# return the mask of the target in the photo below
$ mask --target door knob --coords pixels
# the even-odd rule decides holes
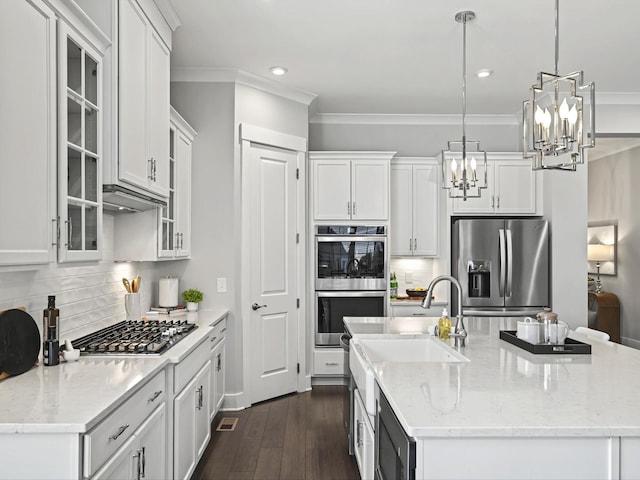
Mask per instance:
[[[254,311],[259,309],[263,307],[267,307],[267,305],[260,305],[254,302],[251,307]]]

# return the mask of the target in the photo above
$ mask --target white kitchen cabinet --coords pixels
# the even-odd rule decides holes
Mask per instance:
[[[127,441],[92,478],[92,480],[109,479],[132,480],[140,480],[141,478],[158,479],[166,479],[166,406],[163,402]]]
[[[0,265],[43,264],[53,260],[55,203],[56,159],[56,38],[55,14],[43,1],[37,0],[4,3],[0,23],[3,39],[7,42],[0,52],[0,70],[2,74],[2,86],[0,90],[0,123],[3,127],[0,136],[0,203],[2,207],[0,218]]]
[[[487,177],[488,188],[483,190],[480,198],[468,198],[465,202],[461,199],[453,199],[452,206],[452,213],[456,215],[463,214],[532,215],[538,214],[538,187],[535,173],[531,168],[531,163],[522,159],[522,153],[487,153],[488,161]]]
[[[365,408],[358,389],[354,390],[354,454],[360,473],[361,480],[374,480],[374,475],[375,461],[374,457],[375,453],[375,434],[374,429]]]
[[[116,215],[115,222],[114,257],[120,261],[151,261],[189,258],[191,251],[191,179],[192,145],[196,133],[182,117],[172,107],[171,112],[171,125],[169,131],[169,154],[168,161],[170,170],[169,193],[166,207],[135,213]]]
[[[58,25],[58,227],[58,262],[100,260],[102,250],[102,158],[103,71],[102,64],[104,52],[85,39],[92,37],[86,32],[78,30],[79,25],[72,25],[61,19]]]
[[[395,152],[309,152],[309,158],[313,166],[311,170],[312,180],[313,217],[317,221],[337,221],[346,220],[369,221],[387,221],[389,217],[389,162]]]
[[[156,467],[165,470],[164,459],[167,453],[165,408],[166,390],[165,385],[166,377],[163,369],[84,436],[83,461],[83,471],[84,477],[109,478],[120,478],[111,476],[108,472],[115,471],[124,471],[127,467],[122,464],[123,452],[144,447],[148,457],[161,464]],[[147,433],[150,429],[154,431],[153,439],[149,439]]]
[[[314,376],[344,376],[347,374],[348,364],[348,354],[341,348],[335,348],[327,347],[325,348],[318,348],[313,351],[313,370]]]
[[[391,160],[391,214],[389,234],[390,242],[390,254],[397,256],[438,256],[439,220],[439,200],[440,190],[439,185],[440,173],[439,164],[435,158],[398,158]]]
[[[211,361],[207,361],[194,377],[174,399],[174,478],[182,480],[190,478],[210,438],[209,401]]]
[[[158,236],[159,243],[158,247],[159,257],[172,258],[186,258],[190,257],[191,235],[191,179],[192,145],[196,133],[189,125],[172,107],[169,135],[169,194],[167,206],[160,209],[159,229]]]
[[[209,335],[209,342],[211,349],[210,355],[211,365],[210,392],[210,399],[209,418],[211,422],[223,404],[225,393],[225,358],[226,350],[225,346],[226,338],[226,326],[227,318],[225,317],[215,324]]]
[[[118,18],[118,143],[119,147],[118,162],[118,173],[119,179],[129,184],[162,197],[169,197],[169,142],[167,136],[169,129],[169,86],[170,50],[136,0],[120,0]]]

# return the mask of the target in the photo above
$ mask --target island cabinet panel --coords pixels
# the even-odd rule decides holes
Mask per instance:
[[[636,479],[640,478],[640,437],[624,437],[620,439],[620,479]]]
[[[620,462],[619,437],[560,437],[546,436],[533,438],[529,437],[494,437],[490,438],[476,437],[457,438],[447,437],[418,439],[417,458],[417,478],[426,479],[495,480],[540,479],[564,480],[569,479],[591,479],[595,480],[635,478],[640,476],[618,475]],[[462,452],[455,456],[455,461],[451,461],[451,452]]]

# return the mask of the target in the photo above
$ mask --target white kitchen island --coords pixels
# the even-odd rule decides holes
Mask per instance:
[[[515,320],[510,318],[464,318],[468,334],[466,347],[459,350],[470,361],[455,363],[371,363],[379,389],[385,395],[405,432],[416,440],[416,478],[433,479],[640,479],[640,351],[614,343],[589,341],[579,334],[572,333],[571,338],[592,344],[592,353],[588,355],[569,354],[535,355],[499,339],[499,330],[515,330]],[[354,346],[364,336],[426,333],[428,326],[437,323],[437,318],[397,318],[351,318],[344,321],[353,338]]]

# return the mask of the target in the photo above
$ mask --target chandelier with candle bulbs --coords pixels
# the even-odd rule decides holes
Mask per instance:
[[[448,189],[450,198],[461,198],[465,201],[469,198],[481,197],[481,190],[487,188],[487,161],[486,152],[480,150],[479,141],[467,141],[466,136],[466,127],[465,123],[466,113],[466,23],[475,18],[475,11],[462,11],[455,14],[455,21],[463,24],[463,52],[462,75],[462,141],[449,141],[447,149],[441,152],[442,182],[443,188]]]
[[[568,75],[559,75],[559,0],[555,0],[555,74],[542,72],[538,73],[537,83],[531,86],[529,100],[525,101],[523,107],[523,153],[525,158],[531,159],[533,170],[547,169],[576,170],[576,165],[584,163],[584,149],[595,147],[595,90],[593,82],[584,85],[582,70]],[[580,92],[585,92],[590,100],[586,105]]]

